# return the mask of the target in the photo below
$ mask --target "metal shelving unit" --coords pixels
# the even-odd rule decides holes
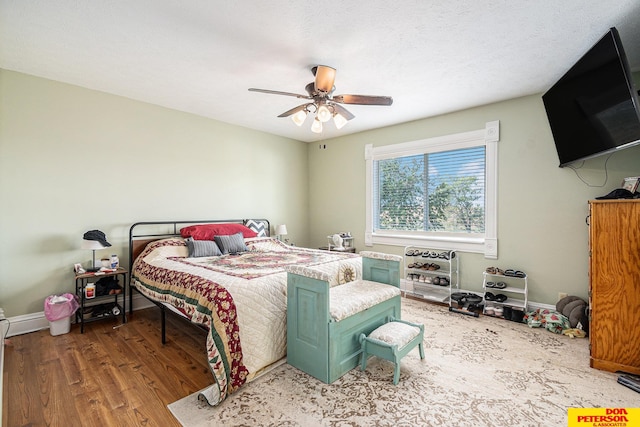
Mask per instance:
[[[401,289],[407,295],[426,300],[441,303],[448,303],[451,307],[451,293],[459,288],[459,260],[454,250],[441,251],[419,246],[407,246],[404,250],[404,277],[401,281]],[[425,265],[438,265],[437,270],[433,267],[425,267]]]

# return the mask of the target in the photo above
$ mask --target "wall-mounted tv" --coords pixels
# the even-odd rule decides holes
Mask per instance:
[[[629,67],[618,32],[615,28],[611,28],[569,71],[542,96],[560,162],[560,168],[573,162],[593,157],[638,144],[640,144],[640,103],[637,90],[634,85]]]

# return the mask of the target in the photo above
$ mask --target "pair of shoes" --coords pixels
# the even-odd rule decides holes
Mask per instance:
[[[488,267],[486,270],[487,275],[488,274],[495,275],[504,275],[505,273],[504,271],[496,267]]]
[[[490,292],[486,292],[485,295],[485,300],[490,301],[494,301],[499,302],[501,303],[506,301],[507,300],[507,296],[503,294],[499,294],[495,295],[494,294]]]
[[[523,272],[518,270],[508,269],[504,271],[504,275],[507,276],[513,277],[524,278],[526,277],[526,274]]]
[[[438,256],[438,258],[447,260],[455,258],[456,254],[454,251],[444,251],[446,252],[441,252]]]
[[[417,256],[421,254],[421,251],[419,250],[408,250],[405,255],[408,256]]]
[[[449,286],[450,283],[448,278],[444,277],[435,277],[432,282],[433,284],[441,286]]]
[[[506,289],[507,285],[505,282],[487,282],[486,285],[487,288]]]
[[[463,302],[468,301],[472,302],[477,303],[482,301],[482,297],[479,296],[475,294],[467,292],[453,292],[450,297],[453,300],[459,302]]]

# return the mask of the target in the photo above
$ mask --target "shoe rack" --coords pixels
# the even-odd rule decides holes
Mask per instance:
[[[528,289],[527,276],[524,272],[511,270],[502,270],[498,268],[490,267],[483,274],[483,314],[512,320],[519,313],[513,314],[516,310],[522,312],[527,312],[528,296]]]
[[[442,251],[424,247],[414,246],[407,246],[404,250],[404,277],[401,281],[401,289],[407,295],[430,301],[451,304],[451,292],[459,288],[459,259],[453,250]]]

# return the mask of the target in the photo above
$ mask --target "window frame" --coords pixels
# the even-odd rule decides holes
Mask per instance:
[[[484,129],[396,144],[375,147],[371,144],[365,145],[366,178],[366,208],[365,245],[370,247],[376,244],[398,246],[424,246],[446,250],[455,250],[467,252],[483,253],[486,258],[497,259],[497,185],[498,161],[499,121],[486,122]],[[485,146],[485,232],[471,235],[463,233],[375,230],[373,228],[373,161],[401,157],[476,147]]]

